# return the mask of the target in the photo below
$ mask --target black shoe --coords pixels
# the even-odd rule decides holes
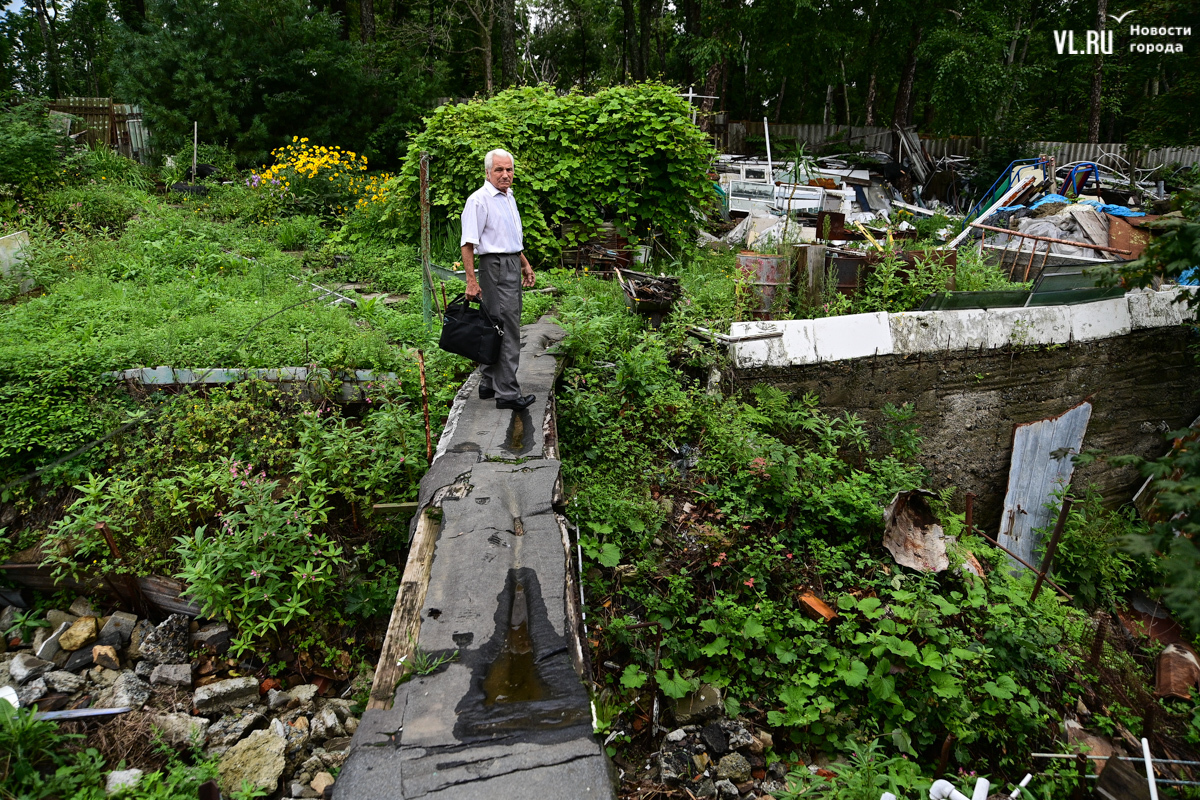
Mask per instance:
[[[478,390],[478,395],[480,399],[492,399],[495,395],[494,388],[486,388],[481,385]]]
[[[532,394],[510,400],[496,400],[496,408],[501,409],[524,410],[535,402],[536,396]]]

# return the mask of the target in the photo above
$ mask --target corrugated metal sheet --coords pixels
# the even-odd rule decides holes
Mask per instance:
[[[1008,487],[1002,514],[999,541],[1003,546],[1031,564],[1038,564],[1035,552],[1040,541],[1034,530],[1051,524],[1052,509],[1048,507],[1055,491],[1069,484],[1075,465],[1070,457],[1055,458],[1054,454],[1068,451],[1073,454],[1080,452],[1092,410],[1092,403],[1085,401],[1056,417],[1015,426]],[[1020,568],[1019,563],[1012,561],[1014,568]]]

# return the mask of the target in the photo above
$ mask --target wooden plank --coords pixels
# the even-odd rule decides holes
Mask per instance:
[[[408,557],[377,666],[374,680],[366,709],[389,709],[394,701],[396,687],[403,673],[401,660],[411,655],[418,639],[421,621],[420,613],[427,591],[436,544],[441,524],[430,512],[437,513],[440,509],[427,508],[421,516],[411,543]]]

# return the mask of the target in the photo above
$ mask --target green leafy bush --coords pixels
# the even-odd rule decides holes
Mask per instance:
[[[1094,486],[1089,486],[1083,498],[1077,501],[1070,510],[1056,551],[1052,570],[1055,580],[1078,599],[1086,609],[1111,608],[1132,590],[1151,588],[1156,577],[1151,562],[1134,556],[1123,550],[1122,546],[1132,538],[1147,533],[1148,527],[1137,518],[1135,509],[1105,509],[1102,497]],[[1043,549],[1049,544],[1052,524],[1040,532]]]
[[[513,153],[516,160],[515,190],[522,213],[526,246],[542,263],[556,257],[561,247],[556,228],[565,222],[579,225],[563,241],[571,243],[588,239],[604,219],[613,219],[634,238],[654,232],[676,245],[689,241],[695,224],[693,212],[710,204],[714,195],[706,175],[713,151],[705,136],[690,122],[688,106],[673,87],[653,82],[627,86],[615,86],[590,95],[575,92],[561,96],[548,86],[514,88],[486,100],[440,106],[428,119],[425,131],[414,137],[399,175],[384,186],[392,208],[381,221],[397,226],[414,241],[418,226],[419,153],[426,150],[435,154],[431,168],[430,194],[435,223],[457,220],[468,195],[483,185],[483,158],[490,149],[503,148]]]
[[[62,227],[86,228],[98,231],[105,230],[112,234],[119,234],[130,220],[151,202],[149,196],[143,192],[113,184],[99,183],[80,187],[67,187],[46,192],[39,198],[38,205],[47,218]]]
[[[63,181],[63,161],[71,146],[70,140],[48,119],[44,104],[28,102],[21,105],[0,110],[0,197],[29,197],[34,192]]]
[[[335,568],[344,562],[342,548],[321,529],[330,512],[319,485],[272,499],[281,484],[250,464],[230,460],[227,474],[223,469],[220,490],[227,499],[228,512],[218,512],[219,530],[199,527],[192,536],[179,536],[177,551],[183,566],[177,576],[189,586],[189,594],[199,602],[206,616],[234,622],[239,632],[231,644],[235,655],[250,649],[257,640],[281,630],[298,617],[309,617],[322,606],[335,585]]]

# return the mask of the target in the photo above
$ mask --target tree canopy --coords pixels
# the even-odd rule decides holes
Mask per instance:
[[[1128,15],[1105,0],[1063,2],[954,0],[944,5],[902,0],[620,0],[386,0],[219,0],[213,4],[190,0],[27,0],[0,18],[0,93],[4,97],[106,96],[143,105],[153,129],[167,143],[184,138],[196,120],[209,140],[224,140],[248,163],[298,134],[332,139],[368,154],[375,165],[396,166],[425,115],[446,99],[492,94],[510,86],[548,83],[561,92],[655,79],[714,97],[703,108],[739,119],[769,118],[775,122],[872,125],[911,124],[937,135],[996,135],[1017,140],[1124,141],[1148,145],[1194,144],[1200,130],[1200,7],[1188,0],[1147,0]],[[1097,26],[1113,32],[1111,55],[1059,54],[1055,35],[1073,30],[1077,48]],[[1192,34],[1136,36],[1130,26],[1192,30]],[[1130,45],[1180,43],[1182,52],[1136,52]]]

